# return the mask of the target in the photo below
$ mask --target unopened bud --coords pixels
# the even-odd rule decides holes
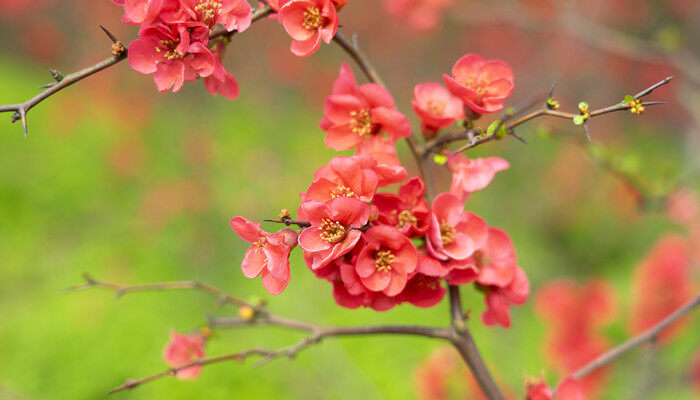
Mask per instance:
[[[238,312],[238,314],[243,320],[248,321],[252,320],[255,315],[255,311],[252,307],[243,305],[245,306],[243,306],[239,307]]]
[[[282,209],[279,214],[279,219],[283,220],[290,219],[291,219],[291,214],[289,210],[287,209]]]

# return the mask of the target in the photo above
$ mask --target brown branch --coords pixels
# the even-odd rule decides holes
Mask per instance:
[[[28,130],[27,113],[34,107],[51,96],[72,85],[88,77],[106,69],[126,59],[128,51],[127,47],[123,47],[122,51],[115,55],[93,65],[71,74],[66,75],[59,81],[48,86],[48,88],[34,97],[22,103],[6,105],[0,105],[0,113],[10,112],[14,112],[11,118],[12,123],[21,120],[23,126],[25,137],[28,135]],[[221,38],[226,38],[228,39],[234,35],[236,31],[227,32],[223,27],[217,27],[210,33],[210,40]],[[252,22],[257,21],[273,12],[268,5],[256,10],[252,18]],[[107,35],[112,39],[111,33]]]
[[[104,288],[115,292],[117,298],[130,293],[182,290],[197,290],[208,294],[216,298],[217,304],[221,305],[226,304],[232,304],[238,306],[247,306],[254,310],[256,313],[267,314],[267,312],[261,304],[254,304],[228,294],[221,290],[208,284],[197,281],[176,281],[134,285],[123,285],[96,280],[88,274],[84,274],[85,283],[67,288],[66,291],[71,292],[81,291],[94,288]]]
[[[475,129],[470,129],[466,131],[443,135],[425,143],[419,150],[423,154],[424,158],[428,158],[448,144],[466,139],[467,143],[451,153],[458,153],[490,141],[501,139],[498,135],[498,129],[489,134],[478,135]],[[514,120],[504,124],[506,132],[512,132],[514,128],[537,118],[546,116],[571,120],[582,114],[566,112],[548,108],[546,102],[543,108],[536,110]],[[630,106],[622,102],[619,102],[613,105],[590,111],[586,120],[613,112],[629,110]],[[674,77],[670,76],[645,89],[634,96],[635,100],[639,100],[651,93],[659,87],[669,83]],[[664,102],[650,101],[641,103],[645,107],[654,105],[665,104]],[[508,118],[507,113],[503,118]],[[587,129],[584,122],[584,129]]]
[[[120,386],[110,391],[110,394],[133,388],[166,376],[174,376],[181,370],[194,366],[202,366],[225,361],[234,360],[238,362],[243,362],[250,356],[262,356],[256,365],[261,365],[280,357],[294,358],[299,352],[319,342],[324,338],[329,337],[394,334],[419,336],[449,340],[449,332],[446,328],[405,325],[387,325],[344,327],[325,327],[310,325],[308,330],[312,333],[294,345],[275,350],[257,348],[210,358],[201,359],[180,367],[168,369],[159,373],[137,380],[129,380]]]
[[[673,312],[657,324],[644,332],[630,339],[601,355],[572,374],[573,377],[580,379],[594,371],[609,364],[624,354],[633,349],[648,343],[652,343],[656,341],[661,333],[672,324],[688,314],[700,305],[700,291],[695,296],[695,297]]]

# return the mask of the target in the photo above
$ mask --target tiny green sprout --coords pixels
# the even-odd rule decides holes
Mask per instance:
[[[496,129],[500,123],[500,120],[496,120],[492,122],[487,129],[487,134],[489,134],[489,135],[495,132]]]
[[[442,165],[446,164],[447,160],[447,156],[443,154],[435,154],[433,158],[434,163],[438,165]]]
[[[513,116],[515,113],[515,109],[513,107],[510,107],[506,108],[506,115],[509,116]]]
[[[575,116],[573,119],[574,124],[578,126],[578,125],[582,125],[585,121],[585,120],[583,115],[577,115],[579,116]]]
[[[578,107],[582,114],[586,114],[588,111],[589,106],[588,103],[584,102],[580,102],[578,105]]]
[[[559,108],[559,104],[558,101],[553,98],[549,97],[546,101],[547,108],[551,110],[555,110]]]
[[[635,102],[635,98],[634,97],[630,95],[626,95],[622,103],[623,104],[628,105],[631,103]]]

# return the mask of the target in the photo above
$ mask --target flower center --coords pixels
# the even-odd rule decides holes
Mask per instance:
[[[375,266],[378,271],[383,271],[387,272],[392,270],[391,265],[395,261],[395,257],[391,251],[392,250],[381,250],[376,252],[375,257]]]
[[[222,6],[221,2],[213,0],[200,0],[199,4],[195,6],[194,10],[197,14],[199,21],[209,24],[211,24],[218,15],[220,14]]]
[[[464,85],[468,87],[469,89],[473,91],[479,96],[481,96],[486,93],[487,82],[481,79],[477,79],[473,76],[468,78],[463,81]]]
[[[324,219],[320,227],[320,238],[332,244],[338,243],[345,238],[347,229],[344,225],[336,221],[332,221],[328,219]]]
[[[351,197],[355,196],[355,193],[349,188],[343,185],[340,185],[330,193],[332,198],[343,197]]]
[[[327,19],[321,15],[321,11],[319,7],[310,7],[305,10],[303,14],[304,18],[304,22],[302,24],[303,27],[308,30],[316,30],[326,25],[327,23]]]
[[[440,116],[441,117],[444,113],[446,105],[447,104],[443,101],[435,99],[430,99],[428,102],[427,107],[428,111],[432,114],[436,116]]]
[[[448,245],[454,242],[456,233],[456,228],[448,224],[443,220],[440,225],[440,231],[442,243],[444,245]]]
[[[156,47],[156,52],[163,52],[163,57],[168,60],[173,60],[183,58],[184,54],[180,53],[177,47],[180,42],[179,38],[174,40],[161,40],[160,42],[162,46],[160,47]]]
[[[257,247],[256,250],[257,253],[263,253],[266,242],[266,240],[264,237],[260,237],[258,241],[254,242],[253,245]]]
[[[402,228],[408,225],[414,225],[417,223],[417,219],[411,211],[407,210],[402,210],[398,215],[398,222],[397,226],[398,228]]]
[[[351,111],[350,116],[351,114],[352,119],[351,124],[351,128],[352,132],[364,137],[369,135],[374,132],[375,126],[371,117],[369,109],[364,109],[360,111]]]

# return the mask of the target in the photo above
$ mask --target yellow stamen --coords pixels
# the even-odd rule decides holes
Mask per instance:
[[[391,265],[395,260],[395,257],[391,251],[392,250],[381,250],[376,253],[375,258],[375,266],[378,271],[383,271],[387,272],[392,270]]]

